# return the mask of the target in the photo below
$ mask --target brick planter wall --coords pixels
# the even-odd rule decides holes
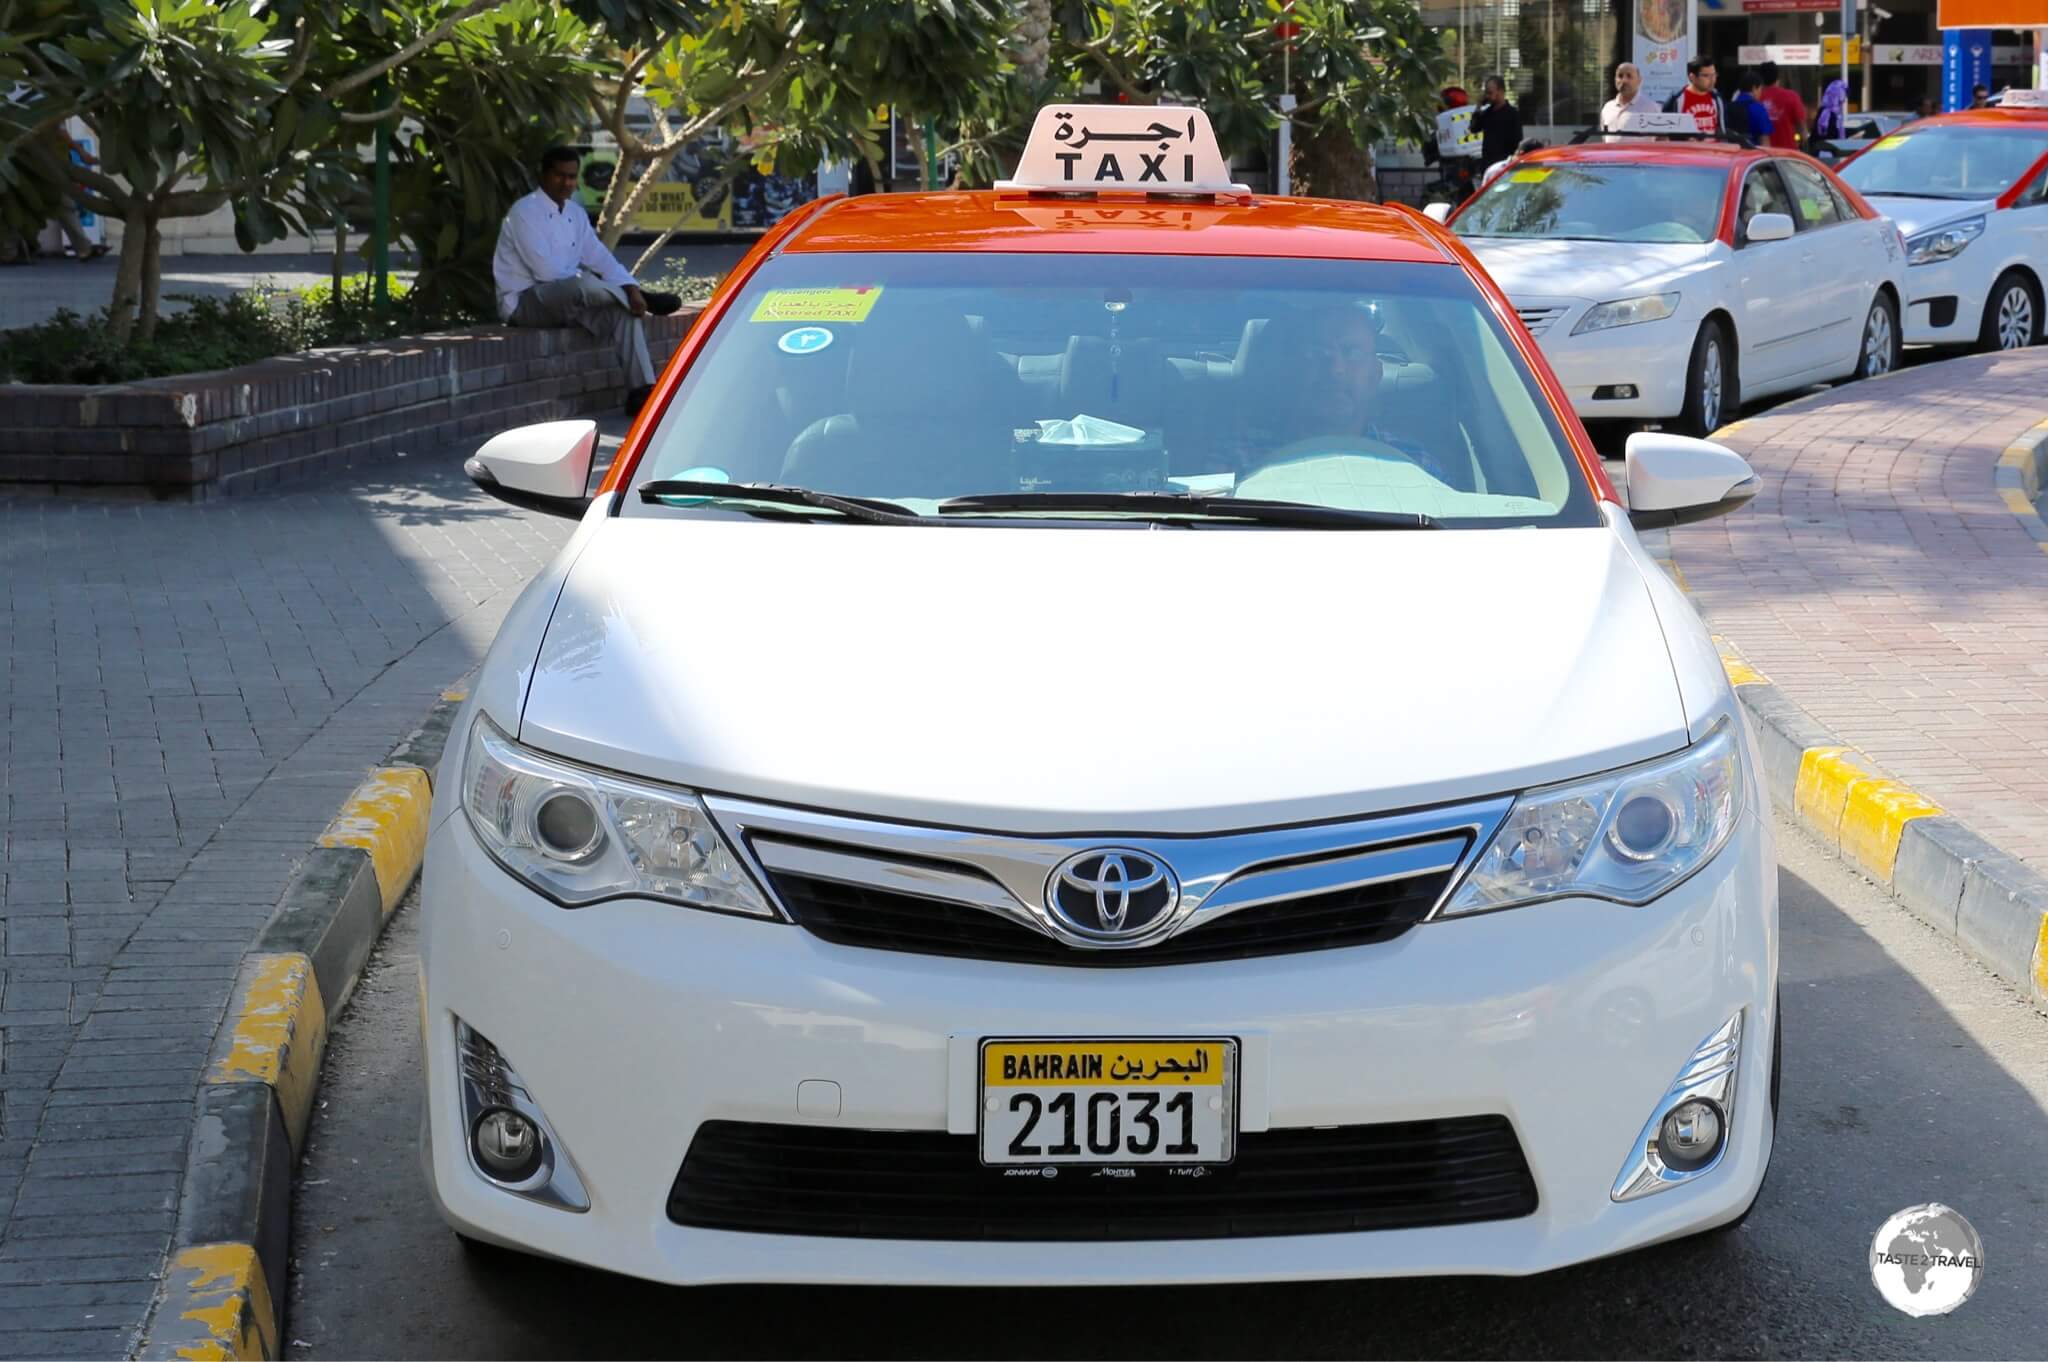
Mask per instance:
[[[486,437],[520,424],[584,415],[616,406],[623,399],[623,377],[611,354],[582,331],[478,328],[277,357],[240,368],[108,386],[0,385],[0,492],[122,489],[175,499],[196,499],[256,490],[375,459]],[[700,308],[692,306],[671,317],[647,319],[650,352],[658,368],[672,353]]]

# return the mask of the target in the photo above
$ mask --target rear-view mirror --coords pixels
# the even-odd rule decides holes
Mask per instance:
[[[571,518],[580,517],[589,505],[588,481],[597,442],[597,424],[589,419],[537,423],[505,431],[491,438],[464,465],[465,472],[484,490],[509,504]]]
[[[1760,212],[1751,217],[1745,232],[1746,240],[1752,244],[1787,239],[1793,235],[1794,225],[1790,215],[1771,212]]]
[[[1631,522],[1637,529],[1655,529],[1700,521],[1728,513],[1748,502],[1760,488],[1760,480],[1745,460],[1733,451],[1714,442],[1663,433],[1639,432],[1628,437],[1626,448],[1626,479]]]
[[[1423,210],[1424,215],[1437,223],[1442,224],[1447,222],[1452,210],[1452,205],[1441,202],[1435,202],[1426,206]]]

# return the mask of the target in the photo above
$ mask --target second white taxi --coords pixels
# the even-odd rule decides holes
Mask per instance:
[[[1451,218],[1451,225],[1513,301],[1583,418],[1655,423],[1703,436],[1734,417],[1743,402],[1812,384],[1885,374],[1899,362],[1906,273],[1903,244],[1896,228],[1812,158],[1732,141],[1640,137],[1537,151],[1517,161]]]

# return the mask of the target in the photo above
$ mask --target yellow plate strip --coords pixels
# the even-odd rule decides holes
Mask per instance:
[[[273,1086],[294,1148],[301,1146],[318,1080],[326,1027],[324,1004],[310,958],[300,953],[254,955],[244,962],[233,1024],[207,1078],[210,1083],[262,1082]]]
[[[1217,1041],[1119,1041],[1095,1042],[1019,1041],[987,1043],[983,1048],[984,1082],[988,1087],[1152,1087],[1219,1086],[1224,1082],[1227,1046]]]
[[[183,1250],[170,1263],[158,1322],[152,1329],[151,1356],[186,1359],[272,1359],[279,1356],[273,1307],[262,1264],[251,1244],[230,1243],[197,1246]]]
[[[1882,779],[1858,780],[1850,786],[1840,819],[1840,852],[1874,878],[1886,883],[1891,882],[1904,825],[1912,819],[1942,814],[1942,808],[1910,788]]]
[[[360,785],[319,840],[319,845],[355,847],[368,852],[377,877],[386,915],[394,909],[420,867],[428,834],[431,790],[426,772],[416,767],[379,767]]]

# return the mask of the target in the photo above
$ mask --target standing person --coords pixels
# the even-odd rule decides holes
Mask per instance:
[[[1939,112],[1938,103],[1931,97],[1923,97],[1918,104],[1915,117],[1915,121],[1933,116]]]
[[[1779,71],[1776,63],[1767,61],[1758,68],[1761,83],[1756,97],[1766,106],[1772,121],[1770,144],[1775,149],[1796,150],[1807,125],[1808,112],[1801,96],[1797,92],[1779,84]]]
[[[636,415],[656,380],[641,319],[651,312],[663,316],[681,306],[675,294],[644,295],[632,275],[595,236],[587,211],[573,199],[579,179],[580,154],[572,148],[555,146],[542,153],[539,188],[514,203],[503,222],[492,265],[502,316],[510,325],[526,327],[578,326],[616,348],[627,384],[626,412]]]
[[[1842,138],[1845,134],[1846,108],[1848,89],[1847,82],[1838,77],[1828,83],[1823,92],[1814,126],[1814,140],[1816,144]]]
[[[1618,131],[1623,115],[1656,111],[1658,107],[1655,101],[1642,93],[1642,77],[1639,68],[1632,62],[1621,62],[1616,66],[1613,77],[1615,96],[1603,106],[1599,120],[1600,130],[1604,132]]]
[[[1714,59],[1710,57],[1697,57],[1687,62],[1688,84],[1664,103],[1663,109],[1668,112],[1682,112],[1692,117],[1701,133],[1712,134],[1725,130],[1729,125],[1725,103],[1715,89],[1717,71]]]
[[[1523,139],[1523,127],[1520,112],[1508,101],[1503,78],[1495,74],[1485,80],[1482,106],[1472,115],[1471,129],[1482,137],[1480,162],[1483,168],[1513,157]]]
[[[1768,142],[1774,130],[1773,120],[1766,106],[1757,95],[1761,79],[1752,71],[1741,76],[1737,95],[1728,107],[1729,120],[1734,131],[1745,134],[1761,146]]]
[[[108,253],[108,245],[93,242],[82,225],[70,180],[62,168],[73,157],[86,166],[98,165],[97,158],[72,136],[61,120],[50,125],[42,134],[43,148],[56,162],[63,191],[54,211],[54,216],[79,262],[85,263]]]

